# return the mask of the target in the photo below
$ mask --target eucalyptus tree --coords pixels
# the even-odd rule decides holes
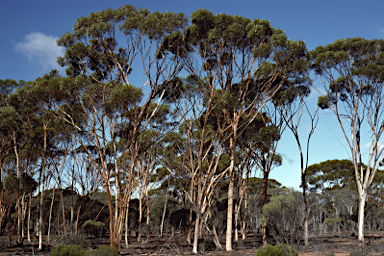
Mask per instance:
[[[351,156],[354,167],[355,178],[357,183],[359,197],[358,228],[359,232],[358,239],[360,243],[364,243],[364,208],[367,198],[367,194],[378,168],[384,157],[382,143],[384,127],[383,113],[384,109],[384,92],[383,88],[384,74],[384,40],[368,40],[360,38],[339,39],[328,46],[319,46],[312,52],[313,68],[323,85],[327,95],[318,97],[318,105],[323,109],[329,109],[335,116],[346,140]],[[365,142],[369,140],[369,148],[367,156],[363,159]],[[363,161],[368,165],[364,169]]]
[[[264,125],[265,126],[260,128],[253,137],[253,151],[251,154],[251,156],[262,173],[263,178],[261,195],[262,195],[261,207],[267,204],[268,198],[268,182],[270,173],[274,167],[281,166],[283,160],[282,156],[277,151],[277,146],[282,134],[286,127],[286,125],[283,120],[274,109],[269,109],[263,117]],[[264,210],[263,210],[262,237],[263,245],[266,246],[267,245],[267,241],[266,237],[267,233],[267,221],[266,216]],[[267,106],[262,109],[264,110],[272,106]],[[268,114],[273,114],[269,117]]]
[[[17,155],[17,144],[15,143],[16,137],[16,132],[18,127],[20,123],[20,117],[16,110],[11,106],[6,105],[6,99],[8,95],[14,91],[20,84],[10,78],[5,80],[0,80],[0,121],[1,119],[0,128],[0,171],[1,169],[0,178],[0,224],[1,224],[5,213],[3,207],[3,188],[4,166],[4,162],[12,149],[13,147],[15,155]],[[19,166],[17,161],[16,167],[17,171],[17,176],[19,179]],[[18,214],[18,231],[20,230],[20,214]],[[19,236],[20,232],[18,232]]]
[[[208,137],[215,137],[212,147],[218,153],[222,141],[229,140],[231,161],[227,174],[229,178],[226,246],[226,250],[231,251],[234,184],[235,155],[238,136],[242,134],[242,127],[238,126],[240,118],[247,114],[249,121],[253,120],[265,102],[271,98],[280,85],[272,86],[279,75],[285,80],[296,66],[301,64],[301,60],[305,52],[304,42],[288,40],[282,30],[272,28],[268,21],[258,19],[252,20],[240,16],[221,14],[214,15],[210,11],[199,9],[191,15],[192,25],[187,28],[183,35],[179,32],[170,37],[168,42],[177,42],[180,38],[184,38],[184,67],[200,85],[198,89],[204,94],[204,108],[199,142],[198,171],[197,219],[195,225],[193,252],[197,252],[198,229],[200,218],[203,214],[202,207],[203,194],[205,189],[201,185],[210,183],[204,181],[212,175],[203,172],[204,146]],[[214,110],[218,108],[221,100],[228,106],[222,109],[224,118],[217,121],[216,130],[212,130],[209,119]],[[230,131],[230,135],[226,137],[222,136],[225,131]],[[171,52],[180,48],[168,47]]]
[[[123,212],[123,205],[127,203],[129,192],[132,188],[133,178],[139,152],[139,136],[142,131],[146,130],[149,123],[164,102],[166,91],[170,87],[169,83],[180,71],[180,60],[177,53],[171,56],[166,52],[160,50],[165,41],[166,36],[183,28],[187,22],[183,14],[151,12],[145,9],[137,9],[130,4],[116,9],[109,9],[80,18],[76,22],[73,33],[66,33],[58,40],[58,44],[66,49],[64,57],[59,59],[60,64],[67,67],[67,74],[74,80],[74,84],[87,84],[87,87],[78,91],[76,96],[68,88],[65,94],[70,95],[78,102],[72,106],[72,110],[66,109],[72,113],[76,110],[82,113],[86,121],[83,127],[78,126],[70,113],[61,108],[65,121],[76,128],[76,136],[85,131],[89,131],[91,138],[91,143],[98,148],[101,165],[93,162],[103,178],[109,197],[111,245],[120,247],[120,228]],[[122,168],[121,161],[125,155],[129,156],[129,167],[124,170],[129,181],[124,182],[124,189],[116,178],[117,218],[113,217],[110,187],[111,170],[108,169],[105,160],[107,145],[110,145],[112,151],[115,177],[119,177],[119,173]],[[125,122],[130,125],[124,139],[125,145],[118,150],[114,145],[117,143],[115,135],[118,125]],[[129,75],[132,70],[145,77],[142,86],[136,87],[132,85]],[[142,61],[141,65],[134,66],[136,58]],[[86,97],[81,96],[82,90],[86,92]],[[71,103],[67,101],[65,105],[69,107]],[[123,46],[118,46],[121,40]],[[81,145],[86,148],[85,144]]]
[[[299,76],[295,76],[287,80],[286,82],[274,96],[272,102],[277,115],[284,121],[284,125],[292,132],[299,150],[300,160],[301,184],[305,210],[304,239],[305,245],[308,245],[308,208],[306,192],[307,192],[306,172],[308,166],[309,156],[309,146],[311,138],[316,128],[318,121],[318,109],[312,114],[309,110],[306,100],[310,93],[311,80],[309,78],[309,60],[301,66],[302,70],[298,71],[306,75]],[[310,121],[310,130],[306,139],[306,143],[302,144],[299,131],[301,120],[306,111]]]
[[[356,184],[354,181],[354,166],[352,161],[348,160],[338,160],[329,160],[316,164],[308,166],[306,175],[306,179],[308,183],[308,189],[312,192],[323,193],[328,190],[341,189],[343,188],[354,189],[356,188]]]
[[[27,159],[32,159],[39,168],[35,171],[39,178],[40,201],[38,226],[39,224],[39,249],[42,249],[42,235],[44,223],[43,222],[43,213],[45,190],[48,185],[51,174],[58,162],[62,161],[61,157],[62,153],[62,147],[68,139],[68,135],[62,125],[57,118],[57,115],[52,112],[52,107],[55,103],[52,96],[56,91],[52,84],[47,82],[56,75],[55,70],[48,75],[39,78],[20,87],[7,97],[6,101],[8,105],[16,109],[21,117],[20,134],[21,132],[24,144],[22,149],[20,155],[15,150],[16,160],[18,163],[20,157],[25,163]]]

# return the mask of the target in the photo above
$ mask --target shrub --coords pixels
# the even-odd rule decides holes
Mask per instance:
[[[51,253],[50,255],[53,256],[87,256],[89,255],[82,246],[78,245],[65,245],[59,244]]]
[[[58,245],[59,244],[68,245],[78,245],[85,246],[86,242],[86,239],[84,235],[78,234],[68,234],[70,235],[62,236],[52,236],[52,240],[57,240]]]
[[[198,250],[199,252],[212,251],[216,249],[216,246],[214,242],[209,240],[199,239]]]
[[[274,246],[270,245],[268,245],[265,247],[260,248],[256,253],[256,256],[298,256],[298,255],[297,251],[290,246],[286,244],[278,244]]]
[[[101,235],[105,225],[104,223],[99,221],[95,222],[91,220],[87,220],[82,226],[85,230],[88,235],[94,235],[92,236],[97,237],[100,235]]]
[[[365,256],[369,255],[369,252],[363,249],[364,250],[358,249],[354,250],[348,255],[351,256]]]
[[[106,245],[100,245],[97,249],[93,250],[91,254],[93,256],[118,256],[120,255],[117,249],[113,247]]]
[[[348,255],[351,256],[363,256],[364,255],[362,251],[360,250],[354,250]]]

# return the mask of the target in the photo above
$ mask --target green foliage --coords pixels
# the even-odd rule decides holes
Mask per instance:
[[[79,76],[87,70],[94,71],[87,74],[94,82],[103,81],[114,79],[123,81],[128,85],[127,75],[132,71],[128,65],[134,56],[128,49],[131,47],[136,47],[146,39],[150,40],[159,47],[156,58],[163,58],[164,54],[164,49],[172,49],[173,52],[177,52],[176,44],[180,41],[175,37],[169,37],[172,33],[180,31],[187,24],[187,19],[184,14],[169,12],[162,13],[156,12],[151,13],[146,8],[138,9],[131,5],[126,5],[115,9],[108,9],[91,14],[87,17],[83,17],[79,18],[73,28],[74,32],[64,34],[58,41],[58,45],[66,48],[66,52],[64,58],[59,58],[60,65],[68,67],[66,71],[68,75]],[[119,32],[132,40],[127,40],[132,43],[126,49],[118,47],[118,42],[115,35]],[[114,72],[119,74],[118,76],[112,75]]]
[[[263,211],[270,226],[270,232],[276,236],[279,236],[280,241],[284,241],[290,243],[294,243],[293,238],[299,236],[301,232],[301,224],[300,220],[303,216],[303,213],[298,209],[300,209],[299,205],[302,204],[302,194],[291,190],[286,189],[280,191],[280,194],[273,195],[270,199],[270,202],[263,206]]]
[[[306,177],[308,183],[308,187],[310,191],[315,192],[323,192],[327,190],[331,190],[349,187],[351,189],[355,189],[356,184],[354,174],[354,167],[353,163],[349,160],[329,160],[320,163],[311,165],[307,168]]]
[[[118,256],[120,255],[117,249],[117,248],[106,245],[100,245],[99,247],[91,252],[91,256]]]
[[[363,256],[368,255],[361,250],[357,249],[358,250],[354,250],[348,255],[351,256]]]
[[[324,220],[324,223],[329,226],[332,226],[336,224],[337,223],[341,223],[341,218],[339,217],[335,217],[333,218],[328,218]]]
[[[38,184],[33,178],[30,174],[25,173],[21,173],[20,177],[18,178],[17,179],[17,174],[14,172],[10,172],[4,179],[4,183],[3,185],[5,190],[10,193],[18,193],[22,194],[24,193],[27,195],[34,192],[37,188]]]
[[[86,232],[88,235],[92,235],[95,237],[99,236],[102,232],[104,228],[105,224],[104,223],[99,221],[95,222],[92,220],[86,220],[82,226],[86,231]]]
[[[278,244],[274,246],[270,245],[268,245],[259,249],[256,253],[256,256],[298,256],[298,254],[296,250],[290,246],[286,244]]]
[[[311,51],[309,55],[313,63],[312,67],[314,71],[328,82],[329,87],[325,96],[320,96],[318,100],[318,106],[323,109],[328,108],[332,105],[334,106],[341,102],[346,103],[346,106],[353,108],[352,102],[356,101],[356,98],[362,99],[366,98],[368,100],[375,95],[382,93],[381,87],[384,80],[384,68],[383,64],[384,52],[383,46],[384,40],[371,40],[355,37],[356,38],[341,39],[325,46],[318,46],[315,50]]]
[[[65,245],[59,244],[51,253],[50,255],[53,256],[87,256],[89,255],[82,246],[78,245]]]

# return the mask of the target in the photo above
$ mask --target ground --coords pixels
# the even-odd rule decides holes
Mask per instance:
[[[305,246],[300,242],[294,246],[298,251],[300,256],[348,256],[350,252],[359,248],[357,238],[344,234],[334,237],[332,234],[320,236],[312,233],[309,238],[309,246]],[[128,250],[125,246],[124,241],[122,243],[121,255],[191,255],[192,247],[184,241],[183,237],[175,235],[173,238],[158,239],[157,237],[151,237],[147,243],[137,243],[135,238],[130,238]],[[201,250],[200,255],[220,255],[224,256],[241,255],[255,255],[256,250],[261,246],[260,235],[249,234],[245,241],[234,242],[234,249],[231,253],[221,250],[215,250],[210,243],[206,243]],[[25,240],[23,246],[17,245],[15,241],[10,242],[9,237],[0,237],[0,256],[23,255],[49,255],[51,250],[48,246],[44,252],[37,252],[37,240],[29,242]],[[365,235],[366,244],[364,250],[370,255],[384,255],[384,231],[367,231]],[[108,244],[108,238],[100,239],[96,239],[86,238],[83,245],[90,250],[98,245],[103,243]],[[55,239],[51,242],[55,243]]]

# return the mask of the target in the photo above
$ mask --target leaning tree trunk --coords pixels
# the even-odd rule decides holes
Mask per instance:
[[[60,189],[61,198],[62,210],[63,226],[64,235],[66,235],[67,232],[66,227],[65,212],[65,208],[63,196],[62,190]]]
[[[216,248],[221,250],[222,248],[219,237],[218,237],[216,228],[215,219],[214,221],[213,216],[211,208],[209,206],[208,212],[211,220],[212,226],[212,231],[214,238],[214,242],[216,246]]]
[[[163,230],[165,217],[167,206],[168,197],[170,184],[170,177],[169,175],[168,180],[167,190],[166,192],[164,206],[163,210],[161,223],[160,226],[160,236],[162,239],[163,235]]]

